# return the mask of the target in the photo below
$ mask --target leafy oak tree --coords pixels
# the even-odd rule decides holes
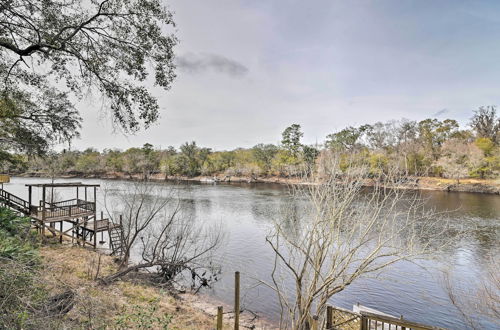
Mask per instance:
[[[5,104],[28,103],[36,106],[25,116],[14,117],[29,141],[25,147],[43,149],[55,137],[73,138],[79,125],[79,118],[73,107],[74,100],[70,96],[81,98],[87,93],[95,93],[102,97],[104,106],[110,109],[112,121],[126,132],[133,132],[152,123],[158,118],[159,108],[156,98],[152,96],[145,81],[151,75],[155,85],[168,90],[175,77],[173,48],[177,42],[176,37],[168,30],[174,26],[171,12],[158,0],[5,0],[0,3],[0,101]],[[57,104],[57,112],[46,106],[48,99]],[[5,116],[2,109],[2,126],[7,126],[11,118]],[[15,112],[25,113],[23,105],[19,105]],[[59,122],[64,119],[60,127],[50,125]],[[14,138],[18,133],[10,133]]]
[[[4,154],[0,159],[12,162],[13,157],[9,152],[23,151],[31,155],[38,155],[47,152],[51,144],[69,141],[79,135],[78,131],[81,120],[77,112],[66,98],[64,93],[60,93],[50,87],[49,89],[43,90],[41,94],[37,96],[37,102],[35,103],[31,95],[20,91],[12,92],[10,97],[0,97],[0,149]]]
[[[368,130],[372,127],[369,125],[363,125],[358,128],[354,127],[348,127],[338,132],[327,135],[325,143],[325,147],[335,150],[343,151],[350,150],[354,150],[360,146],[360,140],[367,130]]]
[[[279,149],[278,147],[272,144],[261,144],[263,143],[255,145],[252,149],[253,155],[254,157],[262,168],[264,173],[267,174],[270,172],[272,166],[272,162]]]

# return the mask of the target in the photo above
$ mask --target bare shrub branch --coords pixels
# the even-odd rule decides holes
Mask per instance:
[[[283,211],[280,218],[275,220],[273,231],[265,238],[275,253],[274,269],[271,283],[264,283],[276,292],[282,309],[280,326],[295,329],[309,329],[309,321],[315,315],[322,315],[330,298],[343,290],[359,278],[371,274],[376,274],[397,262],[425,257],[435,249],[449,242],[433,239],[441,236],[448,229],[447,222],[434,212],[426,209],[424,202],[418,193],[396,188],[407,179],[398,175],[401,171],[388,168],[375,172],[355,154],[331,153],[328,162],[328,170],[322,172],[322,178],[312,177],[310,184],[291,187],[290,203]],[[293,283],[294,290],[286,290],[287,284]]]

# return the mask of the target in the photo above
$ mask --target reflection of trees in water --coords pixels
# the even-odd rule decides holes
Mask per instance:
[[[274,219],[279,216],[281,208],[286,207],[289,205],[288,201],[289,197],[283,195],[279,196],[272,195],[272,198],[267,198],[259,194],[252,194],[249,200],[250,202],[250,210],[252,215],[254,219],[265,224],[271,224]]]
[[[197,199],[193,197],[179,197],[179,201],[182,207],[182,214],[191,217],[195,220],[202,220],[197,217],[198,214],[208,214],[211,212],[212,202],[208,199]]]
[[[427,199],[428,205],[434,207],[439,210],[447,210],[451,212],[455,211],[457,218],[464,216],[495,220],[499,219],[500,199],[497,195],[484,194],[476,193],[456,192],[428,191],[421,191],[423,197]]]

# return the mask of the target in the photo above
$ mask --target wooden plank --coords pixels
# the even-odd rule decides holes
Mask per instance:
[[[47,183],[29,184],[25,184],[25,186],[40,187],[100,187],[100,184],[85,184],[81,182],[68,182],[64,183]]]
[[[83,226],[81,226],[87,230],[94,232],[96,228],[98,232],[103,231],[107,231],[108,229],[117,228],[119,227],[119,225],[110,223],[109,219],[102,219],[96,221],[96,227],[94,227],[94,221],[90,221],[88,222]]]

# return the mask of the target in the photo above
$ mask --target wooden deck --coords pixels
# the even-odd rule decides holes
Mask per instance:
[[[74,206],[67,207],[63,209],[45,209],[45,218],[43,221],[46,223],[56,222],[63,221],[70,221],[76,218],[87,216],[91,216],[94,215],[94,211],[74,205]],[[43,218],[43,210],[37,209],[30,213],[31,217],[41,222]]]
[[[101,219],[97,220],[96,203],[96,191],[100,184],[84,184],[80,182],[68,182],[70,183],[32,184],[27,184],[28,190],[28,201],[0,188],[0,204],[8,207],[32,219],[32,223],[37,229],[40,234],[45,235],[46,231],[50,232],[62,242],[64,238],[70,239],[74,243],[80,244],[84,246],[90,245],[97,249],[97,234],[100,233],[108,232],[110,242],[109,243],[114,255],[121,255],[123,252],[123,238],[120,215],[120,224],[113,223],[110,219],[105,219],[101,210]],[[52,189],[62,187],[66,188],[70,187],[75,188],[76,198],[60,201],[47,200],[47,187]],[[42,197],[38,204],[32,204],[33,191],[33,187],[42,188]],[[89,197],[87,188],[92,188],[93,194]]]
[[[97,220],[96,227],[96,232],[100,232],[107,231],[114,228],[119,228],[120,226],[119,224],[115,224],[109,221],[109,219],[100,219],[102,220]],[[94,221],[90,221],[83,225],[79,227],[83,229],[92,232],[94,231]]]

